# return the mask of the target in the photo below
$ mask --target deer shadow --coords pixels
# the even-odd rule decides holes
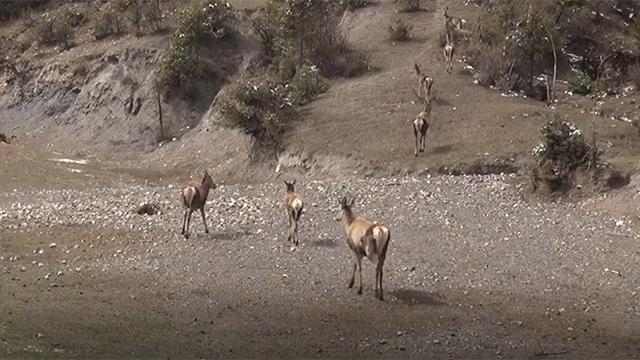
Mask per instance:
[[[412,289],[399,289],[390,292],[389,294],[393,296],[402,304],[413,306],[418,305],[437,306],[448,305],[439,295],[418,290]]]
[[[325,247],[330,248],[337,247],[338,245],[337,241],[331,238],[323,238],[325,239],[320,239],[316,241],[312,242],[313,246],[320,247]]]
[[[453,149],[453,145],[443,145],[441,146],[433,147],[430,152],[434,154],[441,154],[449,152]]]
[[[447,99],[439,97],[435,97],[435,99],[433,100],[436,105],[443,106],[447,106],[451,107],[452,105],[452,103],[447,100]]]

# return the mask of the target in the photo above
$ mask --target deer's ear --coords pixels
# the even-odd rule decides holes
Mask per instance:
[[[350,202],[350,206],[353,207],[355,203],[356,197],[357,199],[357,195],[353,197]]]
[[[284,181],[285,185],[288,185],[286,186],[290,185],[285,179]]]
[[[340,205],[345,206],[347,205],[347,199],[345,195],[344,197],[341,197],[343,198],[339,200]]]
[[[293,179],[291,183],[291,185],[295,185],[296,183],[296,179]]]

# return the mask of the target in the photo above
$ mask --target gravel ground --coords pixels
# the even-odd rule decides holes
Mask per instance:
[[[543,357],[635,357],[640,353],[639,262],[638,234],[622,219],[612,219],[574,205],[524,202],[516,177],[498,175],[424,178],[346,179],[335,181],[298,181],[297,188],[307,203],[300,230],[301,245],[294,249],[287,241],[286,217],[281,207],[285,184],[221,186],[210,193],[207,212],[211,233],[206,235],[199,216],[193,214],[191,239],[180,237],[181,210],[176,187],[151,188],[139,186],[73,191],[58,190],[0,194],[0,355],[22,357],[350,357]],[[386,223],[392,232],[384,279],[386,301],[380,302],[373,298],[374,267],[366,261],[363,273],[365,292],[361,297],[346,287],[352,260],[341,224],[336,222],[339,196],[357,194],[356,214]],[[135,209],[142,201],[157,204],[161,212],[153,216],[135,214]]]

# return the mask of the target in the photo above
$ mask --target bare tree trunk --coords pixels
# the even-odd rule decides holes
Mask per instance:
[[[163,124],[162,112],[161,97],[160,88],[157,78],[155,81],[156,94],[158,109],[158,117],[159,125],[160,137],[160,141],[163,141],[165,138]]]
[[[554,59],[553,76],[550,92],[548,89],[548,97],[547,99],[549,104],[555,101],[555,88],[557,76],[557,54],[555,44],[553,37],[545,23],[543,22],[543,26],[550,40],[552,47]],[[548,79],[547,81],[547,88],[548,86]]]

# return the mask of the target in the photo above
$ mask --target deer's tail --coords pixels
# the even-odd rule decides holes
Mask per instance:
[[[186,186],[182,191],[182,198],[183,204],[185,208],[190,208],[194,201],[197,195],[197,191],[195,187],[191,186]]]

